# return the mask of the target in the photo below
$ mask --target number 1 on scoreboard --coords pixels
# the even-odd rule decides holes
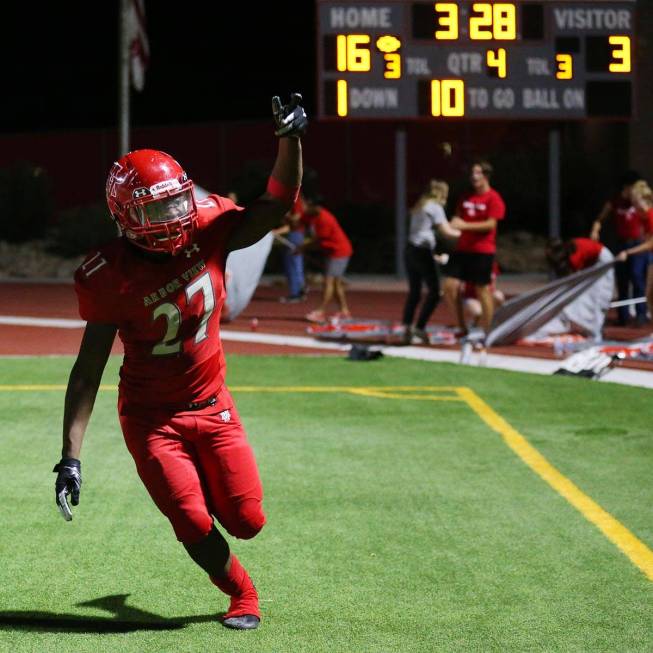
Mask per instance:
[[[337,115],[340,117],[345,117],[348,113],[348,86],[346,80],[341,79],[337,80],[336,91],[336,105]]]

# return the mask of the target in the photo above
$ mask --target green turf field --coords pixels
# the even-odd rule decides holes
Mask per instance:
[[[548,651],[653,652],[653,450],[652,391],[576,379],[538,376],[462,366],[387,359],[366,363],[329,358],[285,357],[230,357],[228,378],[257,455],[265,489],[268,524],[256,539],[232,545],[258,585],[263,613],[262,627],[256,632],[228,632],[215,619],[228,603],[188,558],[140,484],[118,428],[114,389],[101,390],[82,454],[84,486],[73,523],[65,523],[55,509],[52,468],[59,456],[63,391],[72,358],[0,359],[0,413],[2,417],[0,568],[0,651],[49,652],[317,652]],[[113,358],[103,383],[114,386],[119,360]]]

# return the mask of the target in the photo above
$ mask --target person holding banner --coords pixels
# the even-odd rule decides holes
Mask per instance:
[[[531,335],[533,339],[573,332],[590,337],[596,341],[600,341],[606,314],[609,309],[614,291],[614,270],[610,269],[601,276],[584,292],[568,304],[553,318]],[[548,243],[546,251],[547,261],[557,276],[562,277],[587,269],[597,264],[609,263],[614,260],[614,256],[607,247],[594,240],[586,238],[574,238],[564,241],[555,238]]]
[[[633,185],[630,195],[632,203],[636,210],[647,238],[643,243],[624,250],[617,255],[617,261],[626,262],[629,257],[647,254],[648,260],[645,295],[650,319],[653,319],[653,191],[645,181],[639,180]]]
[[[617,264],[615,268],[618,294],[618,299],[622,301],[643,296],[645,292],[646,282],[646,271],[648,264],[648,256],[642,252],[633,255],[631,251],[644,242],[645,231],[641,220],[631,198],[631,189],[642,177],[637,171],[629,170],[621,176],[619,193],[606,202],[592,226],[590,238],[599,241],[603,224],[610,220],[614,221],[616,230],[617,252],[629,249],[631,254]],[[626,326],[630,316],[630,306],[624,305],[617,308],[619,326]],[[636,322],[642,325],[646,320],[646,305],[637,303],[636,308]]]

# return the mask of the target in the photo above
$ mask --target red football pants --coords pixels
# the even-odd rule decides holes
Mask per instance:
[[[264,525],[265,517],[262,507],[263,491],[254,455],[234,405],[229,410],[209,415],[172,415],[157,411],[120,414],[120,421],[127,446],[135,462],[139,476],[159,509],[170,521],[179,541],[189,544],[199,542],[210,532],[214,516],[229,534],[245,540],[254,537]]]

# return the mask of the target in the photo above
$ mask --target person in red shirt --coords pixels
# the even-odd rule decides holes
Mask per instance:
[[[586,238],[574,238],[563,242],[559,239],[553,239],[548,243],[545,254],[548,262],[553,269],[556,275],[560,277],[591,267],[599,260],[601,252],[605,249],[602,244],[594,240]]]
[[[476,287],[477,295],[482,307],[480,325],[487,334],[491,325],[494,309],[494,302],[491,289],[491,278],[496,249],[496,234],[498,222],[505,218],[505,205],[499,193],[489,185],[493,167],[485,161],[477,161],[470,168],[470,179],[472,190],[463,196],[458,203],[455,216],[450,223],[453,228],[462,232],[455,249],[443,271],[446,278],[443,287],[445,299],[456,316],[460,330],[463,334],[467,333],[463,309],[462,284],[466,282]]]
[[[642,227],[643,232],[646,238],[650,239],[653,234],[653,191],[645,180],[638,180],[632,187],[630,193],[631,201],[636,211]]]
[[[306,315],[306,319],[312,322],[322,322],[326,320],[328,308],[335,296],[339,309],[334,316],[343,319],[351,317],[347,302],[343,278],[353,251],[351,243],[335,216],[320,204],[321,198],[316,194],[305,194],[303,196],[305,207],[301,220],[306,227],[310,234],[301,247],[302,252],[315,247],[320,249],[325,257],[324,281],[322,301],[320,306]]]
[[[67,522],[73,518],[68,499],[78,506],[81,483],[80,451],[98,388],[116,333],[123,342],[125,355],[120,372],[118,411],[123,434],[139,475],[158,508],[168,518],[177,537],[191,557],[232,600],[221,623],[230,628],[254,629],[260,621],[257,593],[251,579],[214,524],[214,518],[233,537],[250,539],[263,528],[262,489],[254,456],[225,380],[225,361],[219,333],[220,313],[225,300],[225,265],[228,252],[254,244],[278,224],[298,195],[302,171],[300,136],[308,125],[299,94],[294,94],[286,106],[273,97],[273,114],[280,146],[265,194],[244,210],[229,199],[215,195],[196,201],[193,184],[182,167],[168,154],[154,150],[137,150],[124,155],[111,169],[105,190],[109,209],[122,235],[88,255],[74,276],[80,314],[87,323],[76,361],[71,371],[65,399],[62,457],[56,467],[55,500]]]
[[[649,315],[653,319],[653,192],[645,181],[639,180],[633,186],[630,193],[632,203],[642,224],[646,239],[643,243],[621,251],[616,258],[621,262],[626,262],[631,256],[646,255],[648,259],[645,293]]]
[[[605,316],[610,306],[614,290],[614,270],[610,268],[585,291],[560,310],[559,314],[538,329],[531,337],[536,338],[545,337],[573,332],[590,337],[597,341],[601,340]],[[596,241],[586,238],[574,238],[567,240],[553,239],[548,244],[545,252],[547,260],[557,277],[562,277],[591,267],[598,263],[609,263],[614,261],[614,257],[607,247]]]
[[[641,219],[631,199],[631,189],[641,177],[636,171],[629,170],[620,178],[620,191],[615,197],[605,202],[591,229],[590,238],[599,241],[603,224],[610,219],[615,222],[617,246],[616,253],[628,249],[632,249],[643,243],[646,234]],[[643,296],[645,293],[648,256],[642,252],[628,256],[626,261],[620,261],[615,267],[618,296],[619,300],[626,300]],[[630,306],[621,306],[617,308],[619,325],[626,325],[629,319]],[[646,320],[646,304],[636,304],[636,323],[643,324]]]

